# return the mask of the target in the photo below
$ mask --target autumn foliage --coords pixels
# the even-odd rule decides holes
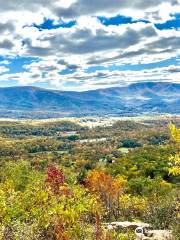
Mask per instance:
[[[172,138],[174,142],[177,146],[179,150],[177,151],[175,155],[170,157],[171,164],[171,168],[169,170],[170,174],[177,176],[179,176],[180,174],[180,129],[179,129],[173,124],[169,124],[169,126]]]
[[[75,128],[71,125],[56,123],[27,124],[21,123],[0,123],[0,240],[112,240],[134,240],[134,231],[113,231],[107,227],[109,222],[138,221],[149,223],[155,229],[168,229],[172,231],[176,239],[180,239],[179,221],[180,217],[179,206],[179,193],[180,168],[179,153],[180,133],[178,128],[180,125],[173,121],[177,126],[171,124],[167,128],[167,122],[147,121],[148,124],[121,122],[112,126],[91,128]],[[79,140],[69,137],[75,130]],[[135,147],[122,144],[126,142],[131,143],[138,142]]]
[[[123,192],[123,191],[125,184],[126,181],[121,177],[114,178],[110,175],[102,171],[93,170],[87,177],[85,185],[89,190],[91,192],[97,195],[104,204],[107,212],[108,213],[112,212],[111,213],[117,208],[119,204],[119,200],[120,196]]]
[[[70,192],[68,188],[65,183],[65,179],[63,171],[56,168],[56,167],[52,165],[48,167],[47,174],[45,181],[46,187],[51,190],[54,194],[62,194],[68,196],[70,195]]]
[[[60,224],[61,223],[55,225],[55,234],[56,240],[69,240],[69,236],[68,238],[67,234],[65,230],[65,227],[62,223]]]

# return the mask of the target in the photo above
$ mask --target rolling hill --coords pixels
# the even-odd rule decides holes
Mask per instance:
[[[126,87],[120,87],[101,89],[82,92],[64,91],[51,90],[47,89],[26,86],[22,87],[18,87],[0,88],[0,117],[21,118],[46,118],[53,117],[76,116],[97,115],[101,116],[108,115],[121,115],[125,116],[136,115],[146,113],[163,113],[180,114],[180,84],[170,83],[159,83],[147,82],[145,83],[138,83],[132,84]]]

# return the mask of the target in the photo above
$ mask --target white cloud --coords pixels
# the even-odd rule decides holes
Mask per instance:
[[[9,57],[24,56],[38,57],[41,61],[32,63],[24,66],[26,71],[14,74],[8,73],[6,67],[0,66],[0,73],[5,73],[0,76],[0,80],[8,80],[15,79],[21,84],[32,84],[35,82],[49,82],[51,86],[68,88],[66,83],[74,83],[73,89],[77,85],[77,89],[86,89],[123,84],[136,81],[155,80],[179,81],[179,72],[175,66],[169,69],[161,68],[158,73],[158,69],[142,71],[115,71],[111,72],[107,70],[88,73],[85,71],[88,67],[100,65],[107,68],[111,65],[116,65],[152,63],[179,56],[180,50],[180,31],[174,29],[168,30],[160,30],[156,29],[153,23],[164,22],[173,18],[172,14],[180,12],[180,2],[177,0],[110,0],[56,0],[52,1],[44,0],[38,0],[34,1],[30,0],[0,0],[0,32],[1,36],[0,43],[0,55]],[[118,14],[129,16],[135,19],[145,19],[150,21],[151,23],[140,22],[115,26],[106,26],[101,23],[96,16],[114,16]],[[37,25],[44,23],[44,18],[49,19],[54,19],[56,24],[61,20],[76,20],[77,24],[71,28],[45,29],[41,31],[37,28],[33,26],[34,22]],[[72,73],[65,75],[58,75],[63,70],[67,70]],[[1,65],[7,65],[10,63],[1,61]]]
[[[2,60],[4,61],[0,61],[0,65],[9,65],[10,63],[10,61],[8,60]]]
[[[37,63],[32,64],[29,72],[10,74],[8,73],[0,76],[0,81],[7,80],[16,80],[22,85],[30,85],[34,83],[39,83],[43,82],[50,83],[51,88],[65,90],[73,90],[82,91],[92,89],[111,87],[119,86],[123,86],[131,83],[149,81],[153,81],[160,82],[158,81],[173,82],[180,83],[180,67],[172,65],[168,67],[149,69],[136,71],[132,70],[124,71],[117,70],[113,71],[105,70],[99,70],[95,72],[89,73],[85,72],[82,70],[72,73],[64,75],[59,75],[56,69],[49,71],[48,67],[51,68],[51,64],[48,66],[44,62],[44,66],[41,61],[39,64]],[[43,77],[44,70],[46,73]]]
[[[60,17],[69,18],[69,19],[73,18],[77,18],[80,16],[85,16],[89,15],[90,16],[99,15],[110,16],[118,14],[121,15],[127,15],[131,16],[135,18],[142,18],[149,19],[149,15],[151,15],[151,20],[158,21],[165,21],[169,19],[171,11],[179,7],[179,0],[138,0],[134,1],[130,0],[123,1],[125,0],[98,0],[100,1],[92,0],[77,0],[68,7],[70,8],[64,8],[63,6],[57,7],[52,6],[56,14]],[[165,9],[166,14],[161,11],[160,8]]]
[[[39,31],[33,27],[27,27],[23,29],[22,34],[23,38],[26,38],[24,47],[20,50],[22,55],[32,56],[36,56],[44,58],[50,56],[56,58],[64,59],[71,64],[78,62],[81,66],[86,67],[89,65],[93,65],[102,64],[106,65],[110,64],[141,63],[155,62],[173,57],[178,55],[180,46],[180,32],[175,30],[157,30],[153,24],[139,23],[129,24],[118,26],[104,26],[95,18],[84,17],[79,20],[77,25],[69,29],[62,28],[50,30]]]
[[[10,69],[4,66],[0,66],[0,74],[5,73],[3,72],[8,72],[9,70]]]

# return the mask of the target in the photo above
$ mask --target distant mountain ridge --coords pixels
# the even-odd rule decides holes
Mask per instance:
[[[108,115],[121,115],[125,116],[136,115],[146,113],[163,113],[180,114],[180,84],[172,83],[164,83],[160,82],[156,83],[152,82],[146,82],[144,83],[137,83],[124,87],[118,87],[94,90],[82,92],[59,91],[27,86],[21,87],[16,87],[0,88],[0,117],[25,118],[42,118],[57,117],[74,116],[97,115],[101,116]]]

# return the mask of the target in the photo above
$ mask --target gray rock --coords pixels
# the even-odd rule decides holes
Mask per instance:
[[[173,237],[170,231],[168,230],[149,230],[148,232],[148,230],[141,227],[139,227],[135,229],[136,240],[147,240],[145,239],[154,240],[173,240]]]
[[[117,231],[130,229],[128,230],[134,230],[139,227],[146,228],[148,228],[148,230],[151,226],[149,224],[140,222],[130,222],[126,221],[124,222],[118,222],[104,223],[104,227],[109,230],[113,230]]]

